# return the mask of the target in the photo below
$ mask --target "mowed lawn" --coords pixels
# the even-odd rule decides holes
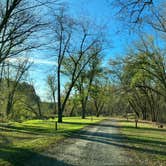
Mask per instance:
[[[163,127],[165,128],[158,128],[158,127],[155,123],[147,122],[142,122],[138,123],[138,127],[136,130],[134,121],[129,121],[122,119],[117,119],[118,123],[118,128],[119,128],[123,138],[122,140],[123,147],[128,151],[128,155],[130,159],[134,160],[136,166],[137,165],[143,165],[154,166],[152,165],[161,166],[159,165],[164,166],[166,165],[166,126]]]
[[[58,123],[58,129],[56,132],[55,127],[55,120],[52,119],[48,120],[31,120],[20,123],[13,122],[6,124],[0,123],[0,165],[14,165],[12,166],[20,165],[27,159],[31,157],[31,155],[38,154],[39,150],[43,150],[49,146],[53,143],[56,143],[61,140],[69,136],[74,132],[75,132],[88,125],[91,125],[100,121],[105,118],[102,117],[98,118],[93,117],[93,120],[91,117],[85,118],[87,119],[82,119],[78,117],[65,117],[63,121],[65,122],[61,123]]]

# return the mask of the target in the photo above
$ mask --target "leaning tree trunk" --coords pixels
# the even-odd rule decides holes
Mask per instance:
[[[6,109],[6,116],[8,119],[8,117],[11,112],[13,104],[13,95],[9,93],[8,98]]]

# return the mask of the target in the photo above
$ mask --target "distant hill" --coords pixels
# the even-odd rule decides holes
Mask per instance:
[[[34,86],[29,84],[26,82],[18,83],[18,86],[14,81],[10,80],[3,80],[1,81],[0,92],[0,111],[1,121],[8,119],[12,119],[17,121],[21,121],[26,119],[41,118],[46,115],[48,115],[54,104],[45,102],[42,103],[39,96],[36,93]]]

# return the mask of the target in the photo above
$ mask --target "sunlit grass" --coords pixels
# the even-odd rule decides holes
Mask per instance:
[[[22,160],[34,153],[46,148],[47,147],[51,144],[61,140],[73,133],[88,125],[98,122],[103,119],[105,118],[101,117],[99,118],[93,117],[93,119],[89,117],[85,119],[81,119],[80,117],[64,117],[63,123],[58,123],[58,129],[56,132],[55,127],[55,123],[56,119],[42,120],[29,120],[21,123],[15,122],[10,122],[9,124],[5,125],[1,124],[0,127],[1,132],[0,135],[0,165],[14,165],[14,164],[18,165],[22,158]]]
[[[158,128],[158,126],[154,124],[156,123],[143,122],[139,122],[138,124],[138,128],[136,130],[134,121],[128,121],[123,119],[118,119],[118,125],[119,123],[121,133],[125,136],[124,142],[129,151],[129,154],[135,158],[135,162],[138,164],[157,165],[165,165],[166,163],[166,128]]]

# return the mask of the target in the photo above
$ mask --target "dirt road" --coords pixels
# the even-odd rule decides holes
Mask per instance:
[[[122,141],[122,137],[119,133],[117,128],[115,126],[114,128],[115,121],[107,120],[104,121],[98,124],[88,127],[85,128],[81,131],[57,145],[58,144],[56,144],[52,146],[44,152],[37,156],[34,156],[30,161],[25,164],[27,166],[107,166],[114,165],[112,166],[121,165],[128,165],[129,161],[129,160],[125,151],[122,145],[123,145]]]

